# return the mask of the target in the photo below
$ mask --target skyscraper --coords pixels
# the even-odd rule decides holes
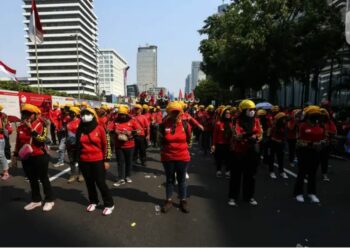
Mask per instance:
[[[39,77],[43,87],[66,92],[70,94],[86,94],[95,95],[95,88],[97,76],[97,18],[94,13],[93,0],[37,0],[37,6],[44,32],[44,42],[37,46]],[[28,28],[31,9],[31,0],[23,0],[24,4],[22,7],[24,10],[25,35],[28,55],[30,80],[31,84],[36,84],[37,80],[36,67],[36,59],[34,45],[30,40],[28,36]]]
[[[109,49],[101,49],[98,56],[99,60],[98,59],[99,81],[100,93],[105,90],[106,95],[113,95],[117,96],[121,95],[122,96],[126,95],[125,90],[125,71],[128,64],[126,60],[121,57],[115,50]]]
[[[157,87],[157,46],[151,45],[152,46],[139,47],[138,49],[137,60],[137,84],[140,91],[140,92],[145,91],[146,91],[150,88],[151,88]]]
[[[199,61],[195,61],[193,62],[192,63],[192,69],[191,74],[192,78],[191,83],[191,87],[190,92],[196,88],[198,86],[199,82],[206,79],[206,75],[205,74],[200,68],[201,62]]]
[[[191,74],[189,74],[186,79],[185,89],[185,93],[191,93],[191,82],[192,78]]]

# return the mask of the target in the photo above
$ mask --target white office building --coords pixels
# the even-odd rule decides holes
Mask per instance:
[[[152,46],[139,47],[138,49],[137,60],[137,84],[140,92],[147,91],[148,89],[157,87],[157,46],[151,45]]]
[[[96,95],[97,69],[97,18],[94,13],[93,0],[36,0],[37,6],[44,32],[44,42],[37,46],[39,77],[43,87],[74,94],[83,93],[91,95]],[[23,6],[24,14],[25,34],[28,56],[30,81],[33,85],[37,83],[36,60],[34,45],[30,40],[28,34],[28,28],[31,11],[31,0],[23,0],[24,4]]]
[[[190,92],[196,88],[200,82],[201,81],[206,79],[206,77],[205,73],[201,70],[200,65],[201,67],[201,62],[199,61],[195,61],[193,62],[192,63],[192,69],[191,74],[192,78],[191,83],[191,87]]]
[[[126,82],[125,75],[125,70],[127,69],[128,65],[127,61],[114,50],[110,49],[101,49],[98,54],[98,69],[99,73],[98,78],[99,88],[99,92],[105,91],[106,95],[125,96],[125,86]]]
[[[189,74],[186,79],[185,82],[185,93],[189,94],[189,93],[193,92],[191,90],[191,82],[192,78],[191,74]]]

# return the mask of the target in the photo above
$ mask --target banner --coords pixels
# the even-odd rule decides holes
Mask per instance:
[[[20,121],[21,116],[20,113],[20,108],[18,100],[18,92],[16,91],[12,91],[0,90],[0,102],[4,107],[3,112],[8,115],[8,117],[10,122],[16,122]]]
[[[32,93],[23,92],[19,92],[19,100],[20,106],[23,104],[27,103],[32,104],[40,108],[42,112],[42,115],[47,118],[49,117],[49,111],[51,110],[52,106],[52,97],[49,95],[44,95]]]
[[[52,104],[57,103],[58,101],[59,105],[73,104],[78,101],[75,98],[71,97],[66,97],[52,96]]]

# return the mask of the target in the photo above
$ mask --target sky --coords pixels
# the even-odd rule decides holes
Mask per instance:
[[[198,49],[200,42],[204,37],[200,36],[198,32],[207,17],[217,12],[218,5],[222,4],[222,0],[94,0],[95,12],[98,18],[99,45],[100,49],[114,49],[129,63],[130,69],[128,77],[128,84],[136,84],[136,69],[137,47],[149,44],[158,46],[158,86],[165,87],[176,94],[180,88],[184,89],[186,76],[191,73],[191,62],[203,59]],[[22,0],[0,0],[1,11],[0,20],[0,60],[17,70],[17,77],[27,76],[27,57],[25,43],[22,4]],[[0,78],[5,76],[0,73]]]

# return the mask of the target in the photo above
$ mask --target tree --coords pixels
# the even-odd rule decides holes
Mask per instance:
[[[224,89],[222,89],[218,83],[209,78],[200,82],[198,86],[196,87],[194,91],[196,98],[199,98],[201,103],[207,105],[211,104],[213,100],[218,104],[226,104],[230,101],[232,93]]]

